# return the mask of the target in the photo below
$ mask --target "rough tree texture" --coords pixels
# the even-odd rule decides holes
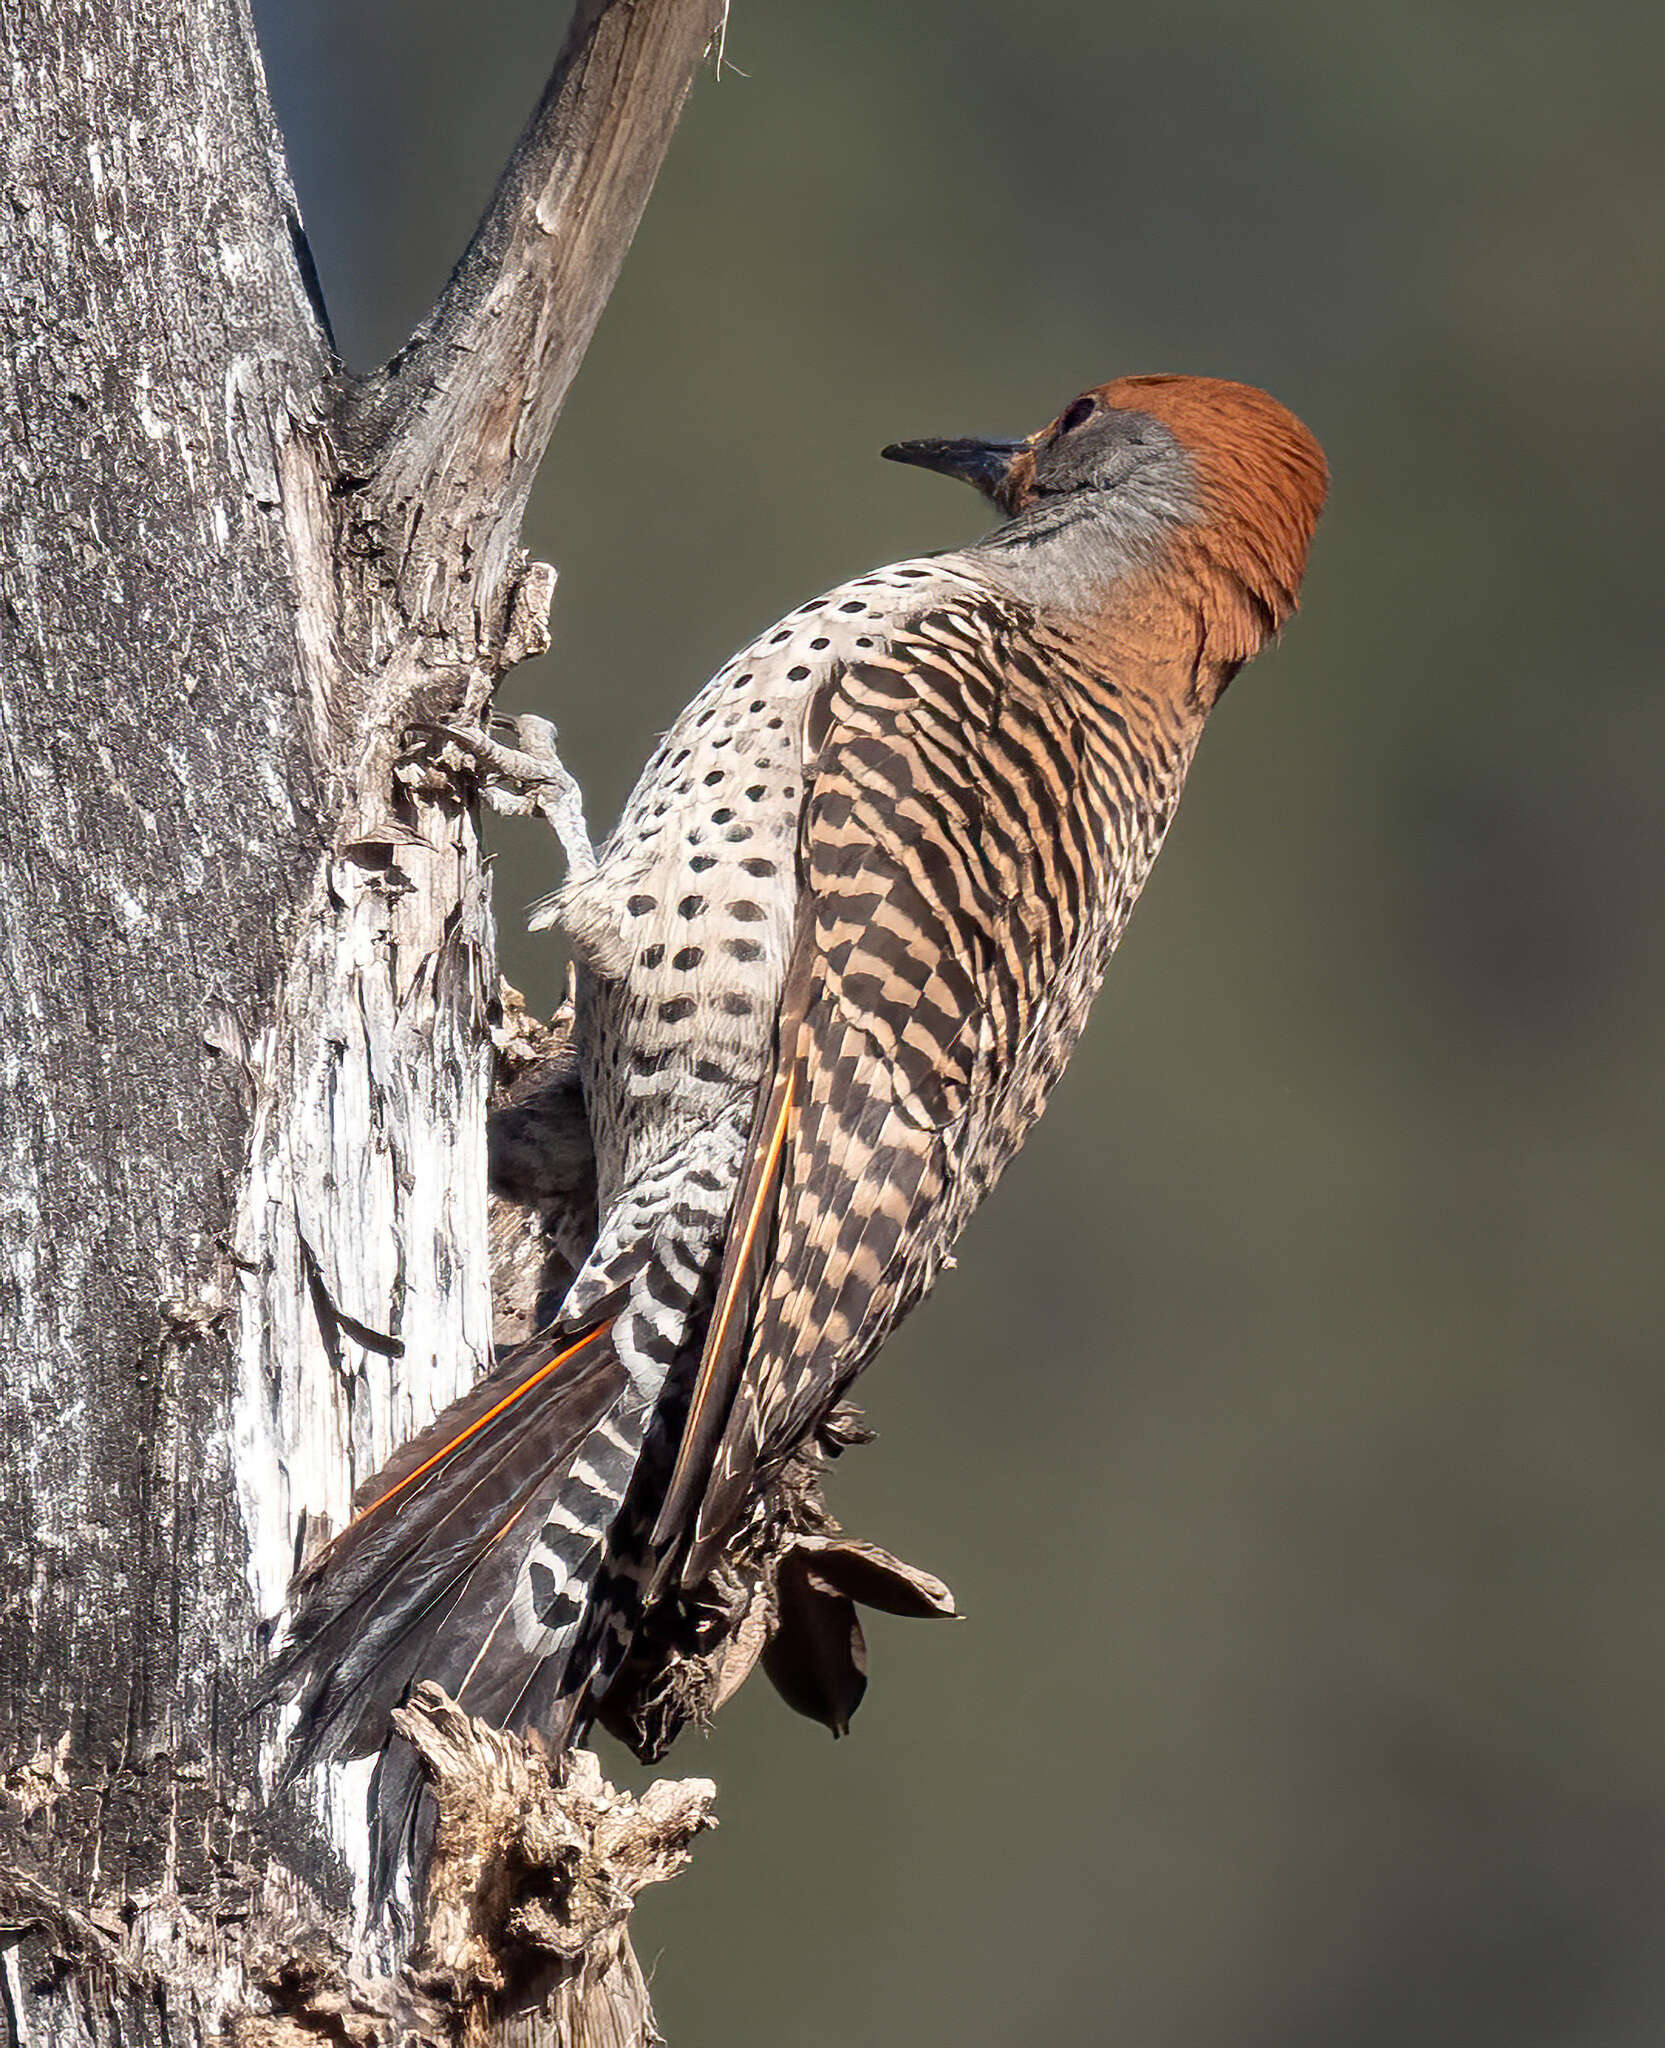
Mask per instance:
[[[707,1780],[657,1781],[638,1799],[607,1784],[593,1755],[574,1751],[550,1760],[537,1744],[470,1719],[437,1687],[424,1684],[394,1718],[417,1751],[435,1795],[437,1817],[423,1937],[404,1967],[391,1976],[368,1975],[347,1956],[322,1949],[314,1930],[295,1943],[276,1920],[264,1923],[248,1946],[247,1962],[264,1996],[229,2017],[232,2048],[302,2048],[323,2038],[341,2048],[368,2048],[396,2037],[413,2048],[485,2048],[643,2048],[657,2042],[645,1979],[630,1944],[627,1922],[638,1891],[674,1876],[687,1861],[693,1839],[711,1825],[715,1789]]]
[[[18,0],[0,10],[9,91],[0,210],[0,1290],[0,2010],[14,2042],[201,2042],[250,2001],[248,1961],[308,1924],[347,1940],[348,1862],[363,1852],[353,1802],[316,1786],[311,1811],[268,1814],[245,1688],[298,1547],[392,1446],[475,1373],[492,1340],[483,1127],[496,996],[490,918],[470,811],[446,778],[407,765],[404,733],[424,718],[477,716],[502,668],[542,642],[552,573],[520,554],[518,521],[548,434],[617,271],[720,6],[717,0],[583,0],[564,56],[469,253],[426,325],[386,371],[357,382],[336,372],[242,0]],[[317,2015],[272,2023],[341,2035]]]

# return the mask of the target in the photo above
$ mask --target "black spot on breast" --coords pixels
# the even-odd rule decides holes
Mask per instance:
[[[640,956],[640,965],[649,970],[657,969],[664,959],[665,949],[662,944],[653,944],[644,949]]]
[[[867,610],[864,601],[851,599],[840,604],[839,609],[844,614],[857,614]]]
[[[706,774],[703,779],[705,786],[710,787],[715,787],[721,784],[725,779],[724,770],[714,769]]]
[[[748,707],[749,714],[754,716],[760,714],[767,708],[765,700],[753,700]]]
[[[713,811],[711,815],[713,823],[720,825],[727,824],[735,816],[732,807],[724,806]]]
[[[794,681],[802,681],[808,679],[810,672],[808,666],[798,665],[791,668],[788,672],[788,679]]]
[[[689,863],[690,870],[697,873],[704,873],[716,864],[715,856],[708,854],[701,854],[692,858]]]
[[[728,828],[724,835],[725,840],[729,842],[742,843],[750,839],[753,835],[753,827],[748,824],[738,824]]]
[[[658,1008],[659,1019],[668,1024],[676,1024],[684,1021],[693,1014],[697,1006],[695,1000],[690,997],[677,997],[661,1003]]]
[[[677,908],[678,914],[685,919],[691,919],[702,914],[706,907],[706,898],[696,894],[690,894],[679,901]]]
[[[703,958],[703,948],[696,946],[680,948],[672,957],[671,966],[678,971],[688,971],[699,966]]]
[[[753,784],[747,788],[745,793],[748,800],[755,803],[760,802],[764,799],[767,793],[766,785],[760,784]]]
[[[634,917],[645,916],[655,909],[657,900],[653,895],[637,893],[629,896],[626,906],[628,914]]]
[[[630,1068],[633,1073],[642,1077],[650,1077],[662,1071],[672,1057],[671,1049],[665,1048],[656,1051],[634,1050],[630,1055]]]
[[[750,1016],[753,1006],[752,999],[744,993],[737,991],[728,991],[720,998],[719,1007],[724,1014],[736,1017]]]
[[[772,877],[777,872],[776,861],[760,856],[745,858],[741,863],[743,871],[749,875],[757,878]]]
[[[759,961],[763,955],[762,945],[754,939],[742,937],[733,937],[724,942],[725,951],[736,960],[749,963]]]
[[[747,923],[764,921],[765,913],[761,906],[747,898],[733,902],[728,906],[730,914],[739,922]]]
[[[721,1063],[708,1059],[698,1059],[693,1066],[696,1079],[710,1083],[725,1084],[732,1078],[729,1072]]]

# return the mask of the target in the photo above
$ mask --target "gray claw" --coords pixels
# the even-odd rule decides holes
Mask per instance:
[[[541,815],[560,841],[570,873],[587,873],[595,867],[595,855],[588,836],[580,786],[558,756],[556,726],[547,719],[529,713],[518,719],[494,717],[492,725],[512,735],[513,744],[505,745],[481,731],[441,724],[432,729],[457,746],[475,766],[486,799],[503,815]]]

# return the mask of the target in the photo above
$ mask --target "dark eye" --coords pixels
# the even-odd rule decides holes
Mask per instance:
[[[1075,400],[1060,418],[1058,430],[1060,436],[1072,432],[1092,417],[1098,409],[1096,401],[1088,397],[1082,397]]]

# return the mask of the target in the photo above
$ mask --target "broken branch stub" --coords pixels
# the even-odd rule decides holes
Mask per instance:
[[[644,1980],[629,1943],[628,1920],[638,1892],[673,1876],[688,1862],[694,1837],[714,1825],[715,1786],[708,1780],[658,1781],[638,1798],[608,1785],[593,1754],[576,1750],[551,1759],[536,1741],[506,1734],[468,1716],[439,1687],[424,1684],[394,1716],[399,1732],[414,1746],[433,1795],[437,1818],[426,1883],[421,1938],[408,1972],[414,1989],[460,2015],[463,2040],[485,2039],[518,2014],[540,2037],[566,2044],[647,2044],[657,2040]]]

